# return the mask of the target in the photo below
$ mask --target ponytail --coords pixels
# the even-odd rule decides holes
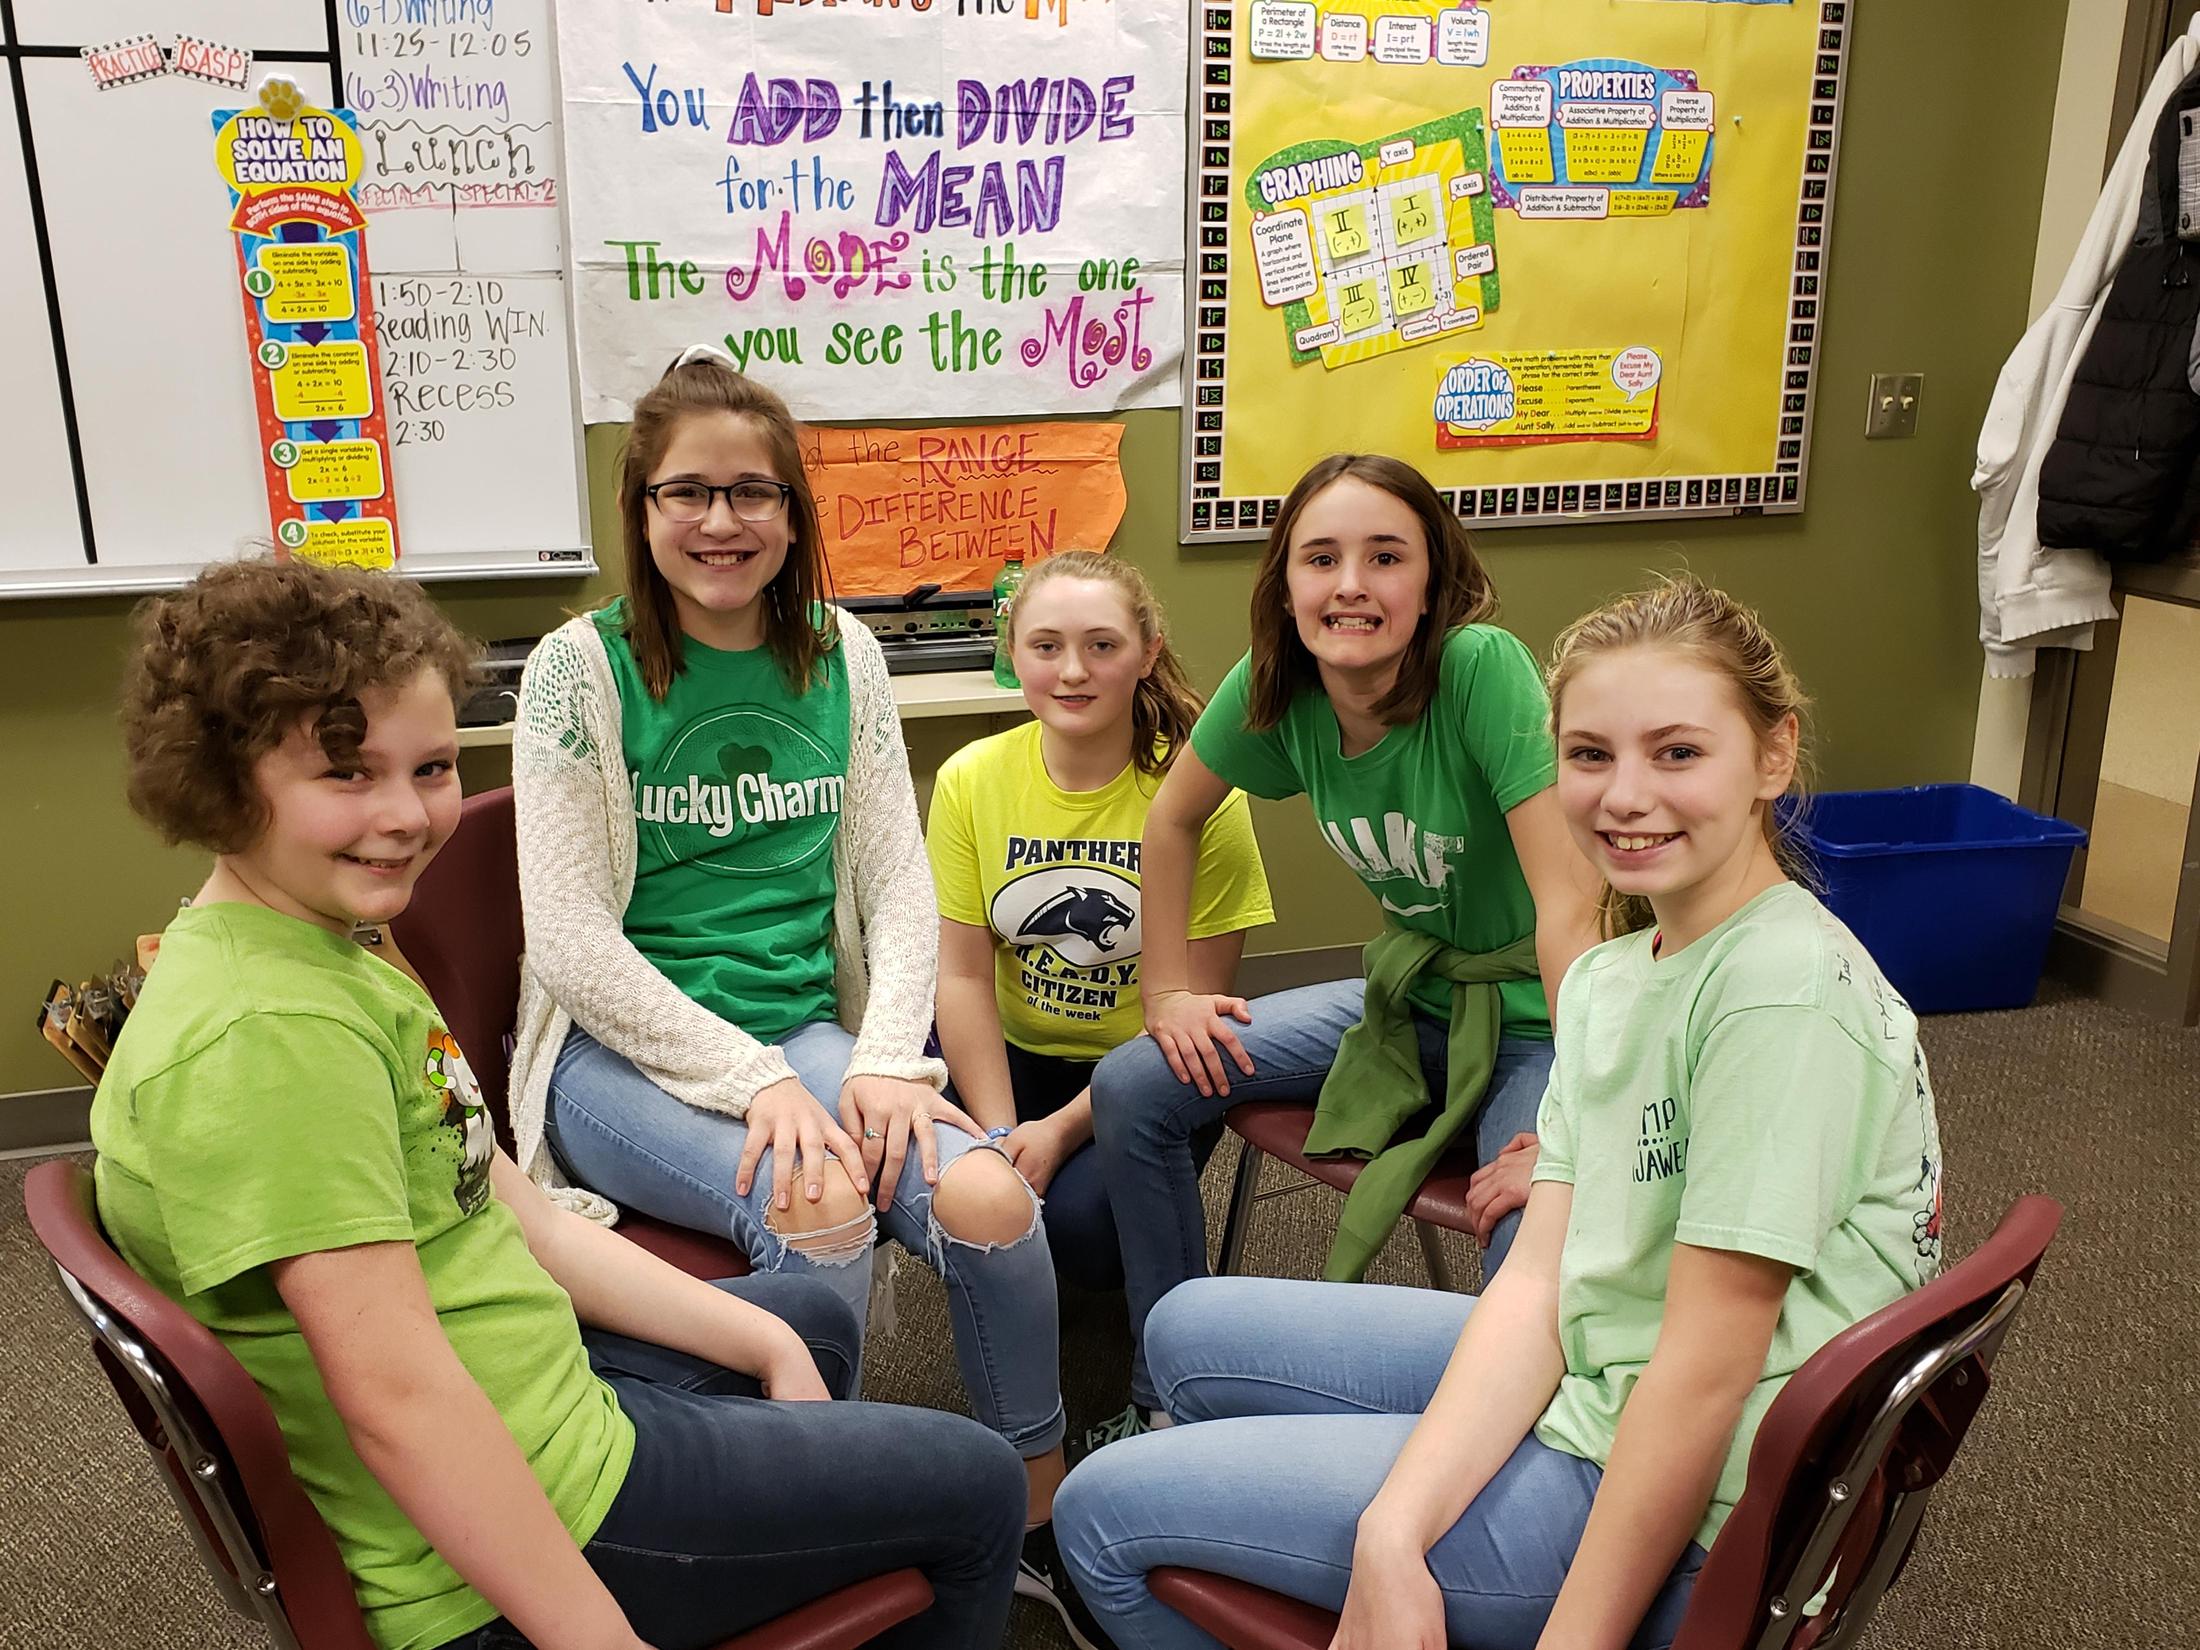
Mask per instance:
[[[1009,632],[1002,644],[1012,648],[1016,618],[1033,589],[1056,577],[1091,579],[1114,586],[1123,595],[1142,648],[1159,644],[1152,667],[1136,684],[1132,708],[1132,762],[1139,772],[1156,777],[1166,772],[1178,751],[1185,747],[1204,704],[1168,642],[1161,607],[1144,575],[1132,564],[1100,551],[1070,550],[1048,557],[1027,574],[1009,611]]]
[[[1810,703],[1759,616],[1724,592],[1684,573],[1665,577],[1649,588],[1614,600],[1575,621],[1558,637],[1547,676],[1554,734],[1559,726],[1559,708],[1567,687],[1591,659],[1628,648],[1672,648],[1726,678],[1761,747],[1793,717],[1796,730],[1795,767],[1787,798],[1797,806],[1807,797],[1808,750],[1804,735]],[[1818,876],[1791,816],[1776,803],[1764,807],[1760,824],[1777,865],[1793,881],[1816,890]],[[1622,893],[1605,883],[1598,905],[1601,931],[1607,939],[1650,926],[1655,921],[1647,898]]]
[[[1156,776],[1165,773],[1179,750],[1185,748],[1205,702],[1190,683],[1177,656],[1164,637],[1150,671],[1137,682],[1133,700],[1132,762],[1141,772]]]

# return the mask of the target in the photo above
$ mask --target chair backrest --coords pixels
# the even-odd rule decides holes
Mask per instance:
[[[398,946],[420,976],[480,1084],[502,1146],[513,1149],[508,1120],[509,1039],[515,1027],[519,994],[519,965],[524,943],[516,857],[516,829],[512,790],[508,786],[474,795],[465,802],[460,826],[419,877],[408,910],[389,924]]]
[[[1982,1247],[1936,1280],[1827,1342],[1782,1388],[1753,1441],[1744,1496],[1722,1530],[1699,1576],[1672,1650],[1831,1650],[1852,1645],[1911,1549],[1931,1489],[1945,1472],[1987,1392],[1988,1370],[2062,1216],[2059,1203],[2034,1195],[2014,1204]],[[1148,1576],[1155,1596],[1234,1650],[1320,1650],[1335,1630],[1335,1616],[1229,1577],[1165,1566]]]
[[[111,1246],[97,1222],[92,1175],[72,1160],[36,1164],[25,1181],[25,1205],[31,1227],[56,1266],[63,1295],[86,1323],[93,1351],[184,1515],[184,1522],[227,1603],[266,1628],[276,1650],[374,1650],[343,1561],[319,1513],[294,1476],[280,1427],[255,1382],[212,1332],[136,1273]],[[905,1568],[854,1583],[723,1643],[717,1650],[853,1650],[932,1605],[933,1591],[921,1571]]]
[[[1674,1650],[1827,1650],[1852,1643],[1907,1557],[1931,1491],[1945,1473],[1986,1395],[1993,1361],[2062,1217],[2054,1199],[2031,1195],[2014,1203],[1984,1245],[1937,1279],[1833,1338],[1790,1378],[1765,1416],[1752,1445],[1745,1492],[1700,1573]]]
[[[110,1245],[96,1220],[90,1172],[72,1161],[52,1160],[35,1165],[25,1181],[25,1205],[32,1229],[58,1268],[63,1293],[90,1331],[92,1352],[152,1455],[226,1601],[264,1626],[280,1650],[373,1650],[345,1566],[318,1512],[293,1475],[283,1434],[256,1383],[212,1333],[133,1270]]]

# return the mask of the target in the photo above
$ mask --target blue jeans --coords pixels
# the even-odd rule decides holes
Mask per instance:
[[[636,1426],[635,1454],[621,1490],[583,1553],[642,1639],[662,1650],[691,1650],[718,1642],[854,1582],[907,1566],[924,1571],[936,1595],[928,1611],[876,1642],[909,1650],[997,1643],[1005,1625],[1027,1498],[1023,1472],[1004,1442],[961,1416],[885,1405],[769,1402],[753,1380],[680,1352],[599,1331],[583,1331],[591,1364]],[[717,1285],[789,1321],[802,1334],[837,1401],[853,1382],[858,1352],[857,1321],[837,1295],[810,1277],[756,1274]],[[529,1642],[501,1618],[450,1644],[444,1650],[515,1650]]]
[[[1337,1611],[1348,1587],[1358,1519],[1375,1495],[1435,1390],[1474,1300],[1425,1289],[1247,1278],[1188,1281],[1154,1309],[1147,1328],[1153,1373],[1177,1426],[1112,1443],[1080,1462],[1056,1495],[1056,1537],[1075,1582],[1121,1650],[1209,1650],[1217,1642],[1150,1595],[1146,1573],[1164,1564],[1218,1572]],[[1427,1558],[1443,1593],[1449,1644],[1468,1650],[1533,1650],[1575,1552],[1602,1474],[1598,1465],[1541,1445],[1531,1432]],[[1662,1650],[1676,1633],[1705,1550],[1691,1543],[1633,1641],[1638,1650]]]
[[[1158,1403],[1144,1360],[1144,1324],[1155,1303],[1179,1283],[1208,1274],[1206,1224],[1192,1142],[1194,1131],[1219,1119],[1230,1106],[1249,1100],[1316,1100],[1343,1035],[1364,1013],[1365,984],[1358,979],[1327,982],[1253,999],[1249,1026],[1228,1021],[1257,1070],[1251,1078],[1229,1065],[1230,1094],[1203,1097],[1192,1084],[1178,1082],[1153,1039],[1142,1036],[1111,1051],[1092,1074],[1096,1144],[1119,1229],[1134,1342],[1132,1397],[1146,1408]],[[1476,1162],[1487,1163],[1519,1132],[1533,1131],[1554,1055],[1549,1042],[1507,1037],[1501,1040],[1485,1098],[1473,1124]],[[1448,1028],[1416,1012],[1420,1060],[1433,1095],[1445,1087]],[[1485,1280],[1497,1271],[1519,1225],[1518,1212],[1499,1221],[1482,1260]]]
[[[1059,1165],[1042,1199],[1050,1252],[1059,1275],[1086,1290],[1105,1291],[1121,1287],[1122,1269],[1113,1218],[1096,1151],[1088,1141]],[[1018,1123],[1053,1115],[1088,1086],[1094,1063],[1039,1054],[1004,1043]]]
[[[770,1148],[762,1154],[747,1198],[734,1195],[734,1174],[747,1137],[746,1123],[677,1100],[576,1026],[559,1053],[550,1084],[547,1131],[553,1150],[575,1181],[659,1219],[732,1239],[760,1272],[807,1274],[832,1287],[863,1322],[871,1276],[869,1249],[820,1260],[790,1245],[766,1224],[772,1184]],[[1059,1383],[1056,1284],[1044,1232],[1035,1211],[1030,1235],[1007,1245],[983,1246],[959,1240],[938,1226],[918,1152],[911,1147],[890,1208],[877,1217],[886,1235],[930,1261],[946,1284],[961,1371],[977,1417],[1029,1458],[1045,1454],[1060,1442],[1066,1425]],[[818,1022],[800,1028],[779,1044],[804,1086],[829,1111],[836,1105],[854,1038],[836,1023]],[[935,1132],[942,1174],[967,1151],[989,1149],[956,1129],[940,1125]]]
[[[1080,1288],[1097,1293],[1122,1289],[1125,1280],[1119,1241],[1098,1152],[1089,1140],[1059,1166],[1042,1199],[1049,1248],[1059,1277]],[[1053,1115],[1088,1088],[1097,1062],[1042,1054],[1004,1043],[1018,1123]],[[1219,1123],[1195,1132],[1192,1142],[1196,1168],[1203,1169],[1222,1131]]]

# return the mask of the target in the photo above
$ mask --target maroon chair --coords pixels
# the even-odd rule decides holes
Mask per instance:
[[[515,814],[510,786],[475,794],[465,802],[460,826],[418,879],[408,910],[388,925],[400,951],[418,973],[479,1082],[500,1143],[510,1153],[509,1076],[512,1038],[516,1022],[524,935],[517,872]],[[714,1279],[745,1275],[752,1269],[745,1253],[726,1239],[661,1222],[637,1211],[623,1210],[617,1231],[693,1276]]]
[[[374,1650],[337,1548],[315,1506],[295,1479],[277,1422],[258,1386],[214,1334],[130,1268],[109,1244],[97,1222],[91,1174],[75,1162],[49,1159],[29,1171],[24,1196],[30,1226],[56,1265],[61,1290],[90,1332],[90,1349],[155,1461],[225,1602],[266,1629],[277,1650]],[[905,1568],[856,1584],[728,1641],[718,1650],[850,1650],[929,1607],[933,1592],[920,1572]]]
[[[1257,1191],[1261,1161],[1265,1155],[1283,1160],[1314,1180],[1348,1192],[1366,1164],[1357,1159],[1317,1159],[1306,1156],[1304,1145],[1314,1119],[1314,1108],[1303,1102],[1252,1101],[1229,1108],[1224,1124],[1243,1141],[1225,1221],[1218,1272],[1225,1275],[1237,1272],[1254,1206],[1270,1197],[1289,1195],[1289,1190],[1262,1194]],[[1449,1291],[1456,1286],[1435,1227],[1472,1234],[1466,1203],[1469,1182],[1477,1167],[1472,1149],[1455,1148],[1445,1153],[1404,1212],[1413,1222],[1433,1287]]]
[[[1672,1650],[1834,1650],[1853,1645],[1912,1550],[1931,1492],[1945,1474],[1988,1392],[1991,1367],[2062,1216],[2054,1199],[2030,1195],[2016,1202],[1981,1248],[1932,1282],[1830,1340],[1790,1378],[1764,1417],[1751,1448],[1745,1490],[1700,1573]],[[1334,1615],[1234,1579],[1182,1568],[1152,1571],[1153,1594],[1234,1650],[1324,1650],[1336,1626]]]

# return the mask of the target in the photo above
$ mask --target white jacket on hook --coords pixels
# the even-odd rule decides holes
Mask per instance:
[[[2093,623],[2115,617],[2109,565],[2101,557],[2081,550],[2045,549],[2039,541],[2037,520],[2040,468],[2059,426],[2074,374],[2086,351],[2118,265],[2136,232],[2156,119],[2174,92],[2200,62],[2200,17],[2196,17],[2159,65],[2117,156],[2070,267],[2048,308],[2033,322],[2000,373],[1980,437],[1972,485],[1980,497],[1979,582],[1982,639],[1992,677],[2029,677],[2038,647],[2091,648]]]

